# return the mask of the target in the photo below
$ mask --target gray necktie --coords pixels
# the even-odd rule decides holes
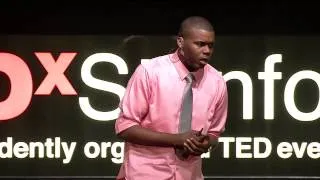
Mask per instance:
[[[192,114],[193,95],[192,90],[192,82],[194,78],[192,74],[190,72],[186,78],[186,85],[184,89],[184,92],[182,102],[182,107],[180,117],[179,129],[179,133],[183,133],[188,131],[191,130]],[[175,149],[175,152],[179,159],[184,160],[188,158],[188,154],[186,153],[185,149]]]
[[[182,107],[180,117],[180,121],[179,132],[182,133],[189,131],[191,129],[192,113],[193,96],[192,89],[192,82],[194,78],[192,74],[190,72],[186,77],[186,85],[184,89],[184,93],[182,103]]]

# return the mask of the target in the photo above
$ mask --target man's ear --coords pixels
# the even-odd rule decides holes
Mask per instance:
[[[184,41],[183,37],[179,36],[177,39],[177,44],[179,48],[182,48],[183,47],[183,43]]]

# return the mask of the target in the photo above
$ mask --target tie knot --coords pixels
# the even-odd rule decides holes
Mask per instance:
[[[186,80],[188,83],[192,83],[192,82],[194,79],[194,75],[191,73],[190,73],[186,76]]]

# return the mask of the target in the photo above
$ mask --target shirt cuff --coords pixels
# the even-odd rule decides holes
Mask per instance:
[[[135,125],[139,125],[139,123],[135,121],[128,119],[124,117],[119,117],[116,122],[115,126],[115,130],[116,134],[118,134],[123,131]]]

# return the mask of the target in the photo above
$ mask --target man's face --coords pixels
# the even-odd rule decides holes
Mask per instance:
[[[215,36],[214,32],[207,31],[202,29],[193,28],[189,30],[188,30],[184,36],[185,37],[179,37],[178,40],[178,46],[180,47],[181,51],[180,51],[182,56],[183,54],[185,63],[193,70],[197,70],[204,67],[207,64],[213,53],[213,45],[215,40]]]

